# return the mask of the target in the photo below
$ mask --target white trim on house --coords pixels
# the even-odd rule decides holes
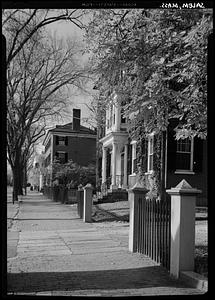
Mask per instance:
[[[63,133],[59,132],[58,134],[58,132],[54,132],[53,134],[52,132],[52,135],[61,136],[76,137],[81,138],[79,137],[88,138],[96,139],[96,135],[91,134],[77,133]]]
[[[182,174],[191,175],[195,175],[195,172],[187,170],[180,170],[178,169],[173,173],[178,174]]]
[[[134,171],[135,166],[134,162],[137,157],[137,142],[138,141],[134,140],[132,141],[131,141],[130,145],[132,145],[132,163],[131,172],[133,172],[129,175],[136,175],[135,169]]]
[[[67,151],[62,151],[56,150],[57,153],[67,153]]]
[[[150,165],[151,164],[153,166],[153,162],[154,148],[154,134],[156,133],[152,133],[148,135],[148,144],[147,161],[147,174],[152,174],[154,170],[153,171],[153,167],[152,168],[151,170]]]

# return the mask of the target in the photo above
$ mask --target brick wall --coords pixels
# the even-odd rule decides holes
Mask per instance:
[[[68,153],[68,160],[71,159],[80,165],[86,166],[90,163],[94,163],[95,165],[96,157],[96,137],[95,139],[82,137],[68,137],[68,144],[67,146],[61,145],[56,145],[56,136],[54,136],[53,145],[53,154],[55,155],[56,150],[57,151],[64,151]]]

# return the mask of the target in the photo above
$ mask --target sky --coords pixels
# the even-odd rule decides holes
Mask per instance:
[[[82,30],[73,24],[73,23],[65,21],[60,21],[62,22],[57,22],[49,25],[45,28],[53,35],[55,34],[61,38],[67,39],[72,37],[76,40],[84,45],[83,38],[83,30]],[[81,109],[81,118],[85,118],[89,116],[90,112],[86,105],[85,104],[89,105],[92,99],[93,98],[86,94],[88,93],[83,93],[79,95],[73,95],[73,91],[71,89],[71,94],[72,108],[77,108]],[[85,62],[87,58],[79,56],[81,57],[79,57],[81,61]],[[71,116],[71,120],[68,121],[72,121],[72,114]]]
[[[93,97],[88,94],[83,92],[79,92],[74,94],[74,90],[70,89],[71,97],[71,105],[70,107],[71,113],[69,117],[64,119],[58,123],[59,124],[65,124],[71,122],[72,122],[72,109],[75,108],[81,109],[81,124],[88,127],[92,127],[93,124],[96,125],[93,119],[91,117],[91,121],[90,124],[85,122],[84,118],[88,118],[93,115],[92,114],[89,109],[85,104],[90,105],[91,101],[92,101]],[[62,38],[66,40],[67,39],[73,37],[78,43],[82,43],[84,48],[83,33],[83,31],[72,23],[68,21],[60,21],[46,26],[46,28],[49,32],[52,35],[56,35],[56,37]],[[95,90],[92,90],[93,84],[94,83],[89,83],[89,85],[85,87],[89,92],[91,92],[95,93]],[[79,58],[80,62],[84,62],[83,63],[87,61],[88,57],[84,56],[84,57],[80,55]],[[37,148],[38,152],[42,152],[43,148],[42,144],[39,144]],[[54,128],[57,124],[53,124]]]

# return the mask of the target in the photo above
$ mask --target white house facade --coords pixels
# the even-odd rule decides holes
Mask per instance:
[[[123,109],[119,101],[117,101],[117,95],[115,94],[112,102],[108,106],[106,112],[106,117],[105,136],[99,140],[102,144],[102,184],[103,188],[106,185],[108,189],[112,191],[120,189],[126,190],[136,178],[135,168],[136,158],[136,140],[129,141],[127,130],[126,120],[123,116]]]

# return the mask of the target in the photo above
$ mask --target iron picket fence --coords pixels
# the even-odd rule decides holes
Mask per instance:
[[[171,217],[170,203],[169,199],[162,201],[154,199],[146,199],[144,200],[141,196],[138,200],[138,212],[137,221],[139,225],[137,235],[137,252],[142,253],[148,256],[168,269],[170,264],[170,215]]]

